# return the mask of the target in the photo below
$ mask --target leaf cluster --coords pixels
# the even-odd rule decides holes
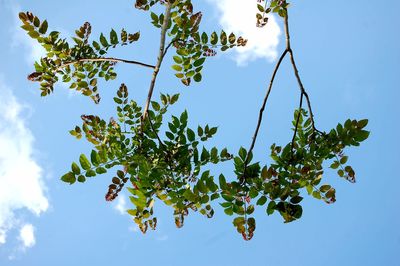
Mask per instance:
[[[169,32],[168,33],[172,40],[169,43],[175,47],[176,54],[173,58],[175,63],[172,67],[177,73],[174,75],[181,80],[184,85],[189,86],[192,80],[199,83],[202,79],[202,73],[203,65],[207,57],[216,56],[216,49],[223,51],[236,47],[246,46],[247,40],[240,36],[236,37],[234,33],[227,34],[222,30],[218,35],[215,31],[210,34],[204,32],[200,32],[199,28],[201,24],[202,16],[201,12],[194,13],[191,0],[184,1],[170,1],[172,6],[171,15],[171,20],[168,25]],[[164,14],[158,14],[150,12],[152,23],[156,28],[161,28],[164,22]],[[135,6],[148,11],[157,1],[148,2],[138,0]],[[165,5],[166,1],[158,1]],[[145,2],[148,4],[141,5]]]
[[[76,35],[72,37],[73,43],[69,43],[66,39],[60,38],[60,32],[54,30],[47,34],[48,28],[48,24],[45,19],[42,23],[38,17],[29,12],[24,13],[20,12],[19,17],[23,24],[21,27],[46,50],[46,56],[35,63],[35,71],[28,76],[28,80],[40,82],[41,96],[45,96],[53,92],[55,83],[59,81],[70,84],[70,88],[80,92],[86,96],[90,96],[97,104],[100,100],[100,96],[98,92],[98,79],[110,80],[115,79],[117,75],[114,71],[114,67],[117,61],[110,58],[103,57],[108,53],[109,49],[133,43],[139,39],[141,33],[128,34],[123,28],[119,35],[115,30],[111,30],[108,38],[101,34],[98,41],[89,42],[89,38],[91,34],[91,27],[90,23],[86,22],[78,29],[75,32]]]
[[[273,0],[269,1],[263,0],[257,0],[257,7],[258,11],[256,14],[256,26],[259,27],[263,27],[268,23],[268,19],[267,14],[270,13],[276,13],[281,17],[285,17],[287,13],[287,8],[289,7],[289,3],[286,2],[286,0]]]
[[[202,171],[203,167],[210,163],[215,164],[232,159],[226,148],[220,151],[215,147],[207,149],[202,143],[213,137],[217,131],[217,127],[199,126],[196,131],[188,127],[188,114],[185,110],[179,117],[173,115],[168,123],[163,120],[169,106],[178,101],[179,95],[165,95],[161,94],[160,101],[152,101],[152,108],[146,121],[141,120],[142,114],[141,109],[134,100],[128,101],[128,90],[122,83],[114,100],[117,105],[117,112],[118,120],[110,119],[108,123],[99,117],[92,115],[82,115],[83,123],[81,127],[76,126],[70,133],[79,139],[84,135],[87,140],[95,146],[89,160],[83,153],[79,158],[79,163],[72,163],[71,170],[63,176],[62,180],[71,184],[77,181],[85,182],[86,178],[106,173],[111,168],[118,166],[117,175],[113,177],[106,196],[106,200],[110,201],[116,198],[124,185],[129,181],[131,187],[127,188],[132,195],[130,199],[136,208],[128,211],[144,233],[149,227],[155,227],[156,219],[153,215],[153,204],[156,199],[160,200],[166,204],[173,207],[176,222],[179,227],[183,225],[183,220],[189,209],[196,210],[210,218],[214,212],[209,202],[219,197],[218,188],[209,171]],[[159,136],[160,128],[163,123],[169,124],[163,141]]]

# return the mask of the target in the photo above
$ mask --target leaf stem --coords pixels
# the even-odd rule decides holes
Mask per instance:
[[[295,140],[296,134],[297,136],[298,127],[300,119],[302,107],[303,102],[303,98],[304,94],[302,92],[300,96],[300,101],[298,110],[298,114],[296,120],[295,128],[294,129],[294,133],[292,138],[291,147],[291,154],[293,158],[293,152]]]
[[[63,64],[58,67],[57,67],[56,71],[57,71],[70,65],[71,65],[82,62],[114,62],[119,63],[117,62],[132,64],[139,65],[144,67],[153,68],[154,70],[155,66],[143,63],[138,61],[122,59],[118,58],[108,57],[106,58],[83,58],[69,62]]]

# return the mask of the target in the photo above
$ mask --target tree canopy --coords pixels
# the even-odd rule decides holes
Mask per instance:
[[[143,233],[158,226],[154,203],[159,200],[172,208],[176,227],[182,227],[189,212],[198,212],[209,218],[213,217],[216,201],[226,214],[233,217],[233,225],[246,241],[252,238],[257,225],[253,213],[256,208],[264,208],[268,215],[279,213],[285,222],[291,222],[302,217],[303,209],[301,203],[306,193],[329,204],[336,202],[335,188],[325,182],[323,177],[328,173],[329,168],[339,176],[352,183],[356,181],[355,172],[349,163],[344,149],[358,145],[368,138],[367,119],[357,120],[349,119],[329,130],[321,130],[316,124],[310,98],[301,79],[290,40],[288,2],[283,0],[257,1],[258,12],[255,16],[255,27],[268,27],[268,15],[275,14],[283,20],[286,41],[285,47],[277,61],[261,105],[250,146],[233,153],[228,147],[208,147],[204,144],[217,133],[218,128],[207,124],[192,128],[188,128],[189,110],[176,114],[170,114],[168,108],[179,100],[179,94],[161,94],[157,100],[152,96],[164,58],[171,55],[174,62],[172,66],[176,77],[186,86],[203,79],[202,70],[216,53],[247,45],[247,38],[221,30],[210,32],[201,32],[202,13],[196,10],[191,0],[136,0],[135,7],[149,13],[152,25],[160,30],[160,42],[157,60],[154,65],[129,59],[112,57],[107,55],[114,49],[140,41],[140,32],[130,33],[123,29],[117,31],[113,29],[108,33],[92,39],[90,22],[86,22],[76,30],[71,42],[60,37],[60,32],[48,30],[48,23],[29,12],[19,14],[23,29],[46,50],[46,56],[35,63],[35,70],[27,78],[40,84],[41,97],[53,93],[56,83],[61,82],[68,84],[70,88],[90,97],[97,105],[101,101],[101,91],[97,85],[99,79],[110,80],[115,79],[118,73],[118,64],[130,64],[152,69],[147,100],[143,106],[130,97],[127,86],[121,83],[114,97],[116,118],[103,118],[96,115],[82,115],[82,124],[72,128],[70,134],[78,139],[85,138],[93,147],[92,151],[81,154],[61,180],[69,184],[82,183],[97,175],[108,174],[110,181],[105,197],[108,202],[114,200],[125,187],[129,191],[132,208],[127,211]],[[253,154],[264,112],[277,74],[284,59],[288,59],[299,87],[299,104],[293,114],[293,134],[286,144],[273,144],[270,148],[269,161],[257,162],[253,160]],[[229,177],[218,173],[218,164],[230,160],[234,165],[234,172]],[[157,13],[161,6],[165,11]]]

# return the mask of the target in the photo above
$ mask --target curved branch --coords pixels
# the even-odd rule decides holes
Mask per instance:
[[[249,154],[251,153],[254,148],[255,144],[261,124],[263,117],[263,113],[270,94],[272,89],[274,80],[280,66],[283,60],[288,52],[287,48],[282,54],[278,61],[276,65],[270,81],[268,89],[259,112],[259,115],[257,124],[256,129],[253,136],[251,145],[248,151],[247,156],[245,162],[245,170],[246,170],[249,158]]]
[[[311,102],[309,97],[303,85],[300,77],[298,71],[294,58],[292,50],[289,50],[289,53],[292,66],[302,95],[303,96],[306,98],[308,109],[310,114],[310,118],[312,123],[313,130],[317,132],[321,132],[320,131],[316,129],[315,125],[314,116],[312,109]]]
[[[284,19],[285,23],[286,46],[287,51],[288,49],[293,70],[299,86],[301,93],[306,99],[311,120],[313,129],[316,132],[322,133],[321,131],[317,130],[315,125],[314,116],[311,105],[311,102],[307,92],[306,91],[301,80],[297,66],[295,62],[294,56],[290,44],[290,36],[289,29],[288,16],[288,12],[286,12],[286,15]]]

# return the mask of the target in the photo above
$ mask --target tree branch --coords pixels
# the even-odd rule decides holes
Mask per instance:
[[[169,24],[171,8],[172,8],[172,4],[167,1],[165,3],[166,7],[166,11],[165,9],[163,24],[161,30],[161,35],[160,42],[159,53],[156,65],[154,69],[154,70],[150,84],[149,90],[146,102],[145,107],[143,112],[142,121],[147,117],[148,113],[148,111],[156,81],[163,59],[166,53],[165,44],[165,40],[167,29]],[[167,48],[169,48],[169,44]]]
[[[311,121],[314,132],[323,133],[316,129],[315,125],[314,116],[312,111],[311,102],[307,93],[303,85],[300,77],[298,71],[297,66],[295,62],[293,52],[291,48],[289,26],[288,17],[288,13],[287,11],[284,20],[284,27],[286,43],[286,48],[279,59],[275,67],[274,71],[272,75],[268,89],[261,108],[259,112],[258,120],[255,132],[253,136],[252,142],[248,151],[244,164],[244,174],[245,174],[249,161],[249,156],[254,148],[255,144],[263,117],[263,113],[271,91],[276,74],[280,66],[282,61],[288,52],[289,53],[291,62],[301,93],[300,103],[300,107],[302,106],[303,96],[306,98],[307,103]],[[297,119],[295,129],[295,133],[292,139],[292,150],[293,148],[294,140],[297,130],[300,114]],[[243,180],[245,181],[245,176]]]
[[[139,65],[144,67],[153,68],[154,70],[155,66],[143,63],[138,61],[128,60],[118,58],[114,58],[110,57],[111,58],[82,58],[74,61],[68,62],[58,67],[57,67],[56,71],[58,70],[77,63],[82,62],[119,62],[131,64]]]
[[[264,100],[261,108],[260,108],[258,120],[255,132],[254,133],[252,140],[252,142],[248,151],[247,156],[245,161],[245,165],[244,172],[246,170],[249,158],[249,154],[251,153],[254,148],[255,144],[258,134],[259,130],[263,117],[263,113],[270,94],[272,89],[274,80],[280,66],[283,60],[288,52],[287,48],[282,54],[277,63],[273,72]]]
[[[322,132],[316,129],[314,118],[314,115],[312,111],[312,108],[310,99],[305,89],[301,80],[297,66],[295,62],[294,56],[290,44],[290,36],[289,29],[288,16],[288,12],[286,12],[286,15],[284,19],[285,23],[285,24],[286,46],[289,53],[291,62],[295,76],[297,80],[302,96],[305,96],[307,102],[308,108],[310,114],[310,118],[312,123],[313,130],[316,132],[322,133]]]

